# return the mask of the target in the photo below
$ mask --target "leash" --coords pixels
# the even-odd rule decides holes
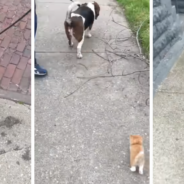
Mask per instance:
[[[29,10],[16,21],[8,27],[2,31],[0,33],[1,35],[3,33],[12,27],[18,22],[21,20],[27,15],[31,12],[31,9]]]

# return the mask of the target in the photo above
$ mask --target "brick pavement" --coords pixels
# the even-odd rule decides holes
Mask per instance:
[[[7,91],[7,93],[12,91],[20,94],[20,96],[25,95],[31,96],[31,14],[29,14],[25,17],[13,27],[8,30],[4,33],[0,35],[0,88]],[[22,16],[26,12],[30,9],[31,5],[31,0],[0,0],[0,31],[4,30],[8,26]]]

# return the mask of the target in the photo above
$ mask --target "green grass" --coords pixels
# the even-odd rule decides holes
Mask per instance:
[[[19,101],[16,103],[23,105],[24,105],[24,103]]]
[[[135,35],[142,22],[144,22],[139,32],[139,41],[141,45],[144,54],[148,59],[149,55],[149,0],[117,0],[123,7],[125,10],[125,15],[129,23],[130,27],[134,33]]]

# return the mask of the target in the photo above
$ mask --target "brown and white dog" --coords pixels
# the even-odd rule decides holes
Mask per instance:
[[[82,4],[83,3],[77,2],[73,2],[73,3],[69,5],[67,12],[66,19],[64,23],[66,35],[68,39],[70,47],[71,46],[73,46],[72,38],[72,34],[78,42],[77,49],[77,58],[81,59],[82,57],[81,50],[84,40],[85,34],[87,31],[87,35],[90,39],[91,35],[91,33],[90,32],[92,28],[94,21],[94,20],[98,18],[100,11],[100,6],[95,2],[90,2]]]

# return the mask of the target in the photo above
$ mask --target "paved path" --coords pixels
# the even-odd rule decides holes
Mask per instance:
[[[36,126],[36,184],[43,184],[47,183],[52,184],[64,184],[68,183],[73,184],[134,184],[149,184],[149,178],[149,99],[149,71],[139,72],[131,75],[116,77],[96,78],[85,83],[88,79],[80,79],[77,77],[87,77],[105,75],[111,75],[106,71],[110,68],[105,50],[114,48],[116,52],[132,55],[139,52],[134,38],[127,39],[131,34],[130,30],[126,28],[128,26],[122,11],[113,0],[98,0],[101,6],[100,18],[96,21],[92,33],[93,37],[90,39],[86,39],[83,48],[83,59],[79,60],[76,59],[76,46],[72,49],[68,47],[68,42],[65,35],[63,25],[69,0],[57,0],[53,1],[45,0],[39,0],[37,5],[38,21],[39,22],[37,35],[36,46],[38,62],[48,70],[49,74],[46,78],[40,78],[35,80],[36,116],[35,120]],[[131,173],[129,167],[129,134],[139,134],[143,136],[146,154],[146,160],[145,175],[141,176],[136,173]],[[113,64],[112,71],[114,75],[127,74],[136,71],[148,70],[147,65],[136,56],[117,60],[119,57],[109,52],[108,55],[110,61],[116,59]],[[125,26],[120,26],[112,21],[112,17],[118,22]],[[108,46],[105,42],[109,42],[112,47]],[[93,53],[93,49],[97,54]],[[79,89],[72,94],[76,89]]]
[[[154,153],[153,155],[154,159],[154,184],[179,184],[183,183],[184,164],[184,160],[181,159],[184,151],[184,142],[183,138],[184,126],[184,83],[183,84],[184,78],[184,61],[183,63],[184,57],[184,52],[176,64],[176,65],[171,71],[169,75],[160,88],[156,95],[154,99],[154,115],[153,113],[154,121],[154,127],[153,131],[154,139],[153,149]]]
[[[30,119],[31,113],[30,106],[20,104],[4,99],[0,99],[0,174],[0,184],[31,184],[31,162],[30,158],[31,136],[31,117]]]
[[[27,16],[13,27],[4,33],[0,35],[0,93],[0,97],[6,98],[10,98],[14,100],[16,99],[23,102],[30,103],[31,86],[30,84],[31,64],[31,24],[30,13]],[[0,0],[0,31],[3,30],[14,22],[30,9],[31,5],[31,0]]]

